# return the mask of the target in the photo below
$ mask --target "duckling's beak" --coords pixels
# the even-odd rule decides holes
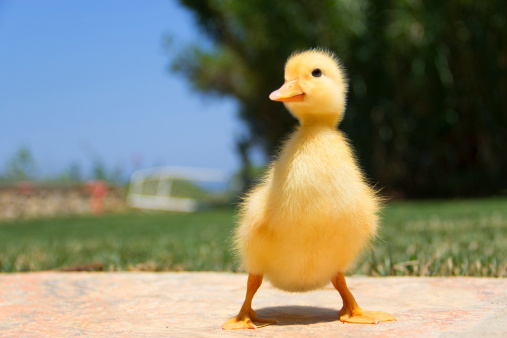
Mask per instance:
[[[298,83],[298,79],[294,79],[296,80],[287,81],[277,90],[271,93],[269,97],[271,100],[276,101],[290,102],[303,101],[304,93],[301,89]]]

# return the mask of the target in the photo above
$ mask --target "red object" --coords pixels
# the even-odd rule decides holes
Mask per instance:
[[[35,189],[33,183],[29,181],[21,181],[16,184],[16,188],[19,194],[25,195],[29,195],[33,193]]]
[[[104,211],[104,200],[107,195],[108,191],[108,187],[107,183],[101,180],[94,180],[89,182],[88,183],[88,189],[91,195],[90,198],[90,209],[94,215],[101,215]]]

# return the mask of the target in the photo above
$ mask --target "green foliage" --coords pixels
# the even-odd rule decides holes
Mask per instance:
[[[12,184],[21,181],[30,181],[48,184],[58,184],[77,183],[85,181],[89,179],[96,179],[103,180],[114,185],[122,185],[126,183],[124,172],[121,167],[108,168],[100,158],[96,157],[92,163],[91,173],[87,175],[83,174],[81,166],[76,162],[72,162],[67,170],[60,174],[46,177],[41,177],[37,172],[37,165],[29,148],[25,146],[18,149],[5,163],[5,173],[0,176],[0,183]]]
[[[79,217],[44,220],[26,220],[0,224],[0,272],[45,270],[99,261],[110,271],[139,269],[160,271],[175,270],[208,271],[233,271],[237,270],[231,251],[231,238],[233,226],[233,211],[224,209],[192,214],[141,214],[107,215],[103,217]],[[384,211],[382,228],[372,250],[365,253],[353,273],[370,275],[493,276],[498,277],[507,276],[507,198],[478,200],[411,202],[390,202]]]
[[[117,167],[113,169],[108,169],[104,162],[99,158],[95,158],[92,165],[92,175],[91,175],[93,179],[102,180],[107,182],[111,184],[121,184],[123,175],[121,168]]]
[[[29,149],[23,146],[8,160],[5,166],[6,170],[5,176],[7,181],[15,181],[30,180],[35,178],[37,167],[34,159]]]
[[[104,163],[100,160],[96,159],[93,164],[92,173],[92,177],[95,179],[107,181],[108,177],[107,176],[107,170]]]
[[[288,56],[296,50],[320,46],[337,52],[348,71],[350,90],[347,112],[341,127],[349,136],[369,177],[389,191],[412,197],[474,196],[498,193],[507,190],[507,158],[504,154],[507,141],[507,4],[504,0],[479,1],[332,0],[316,1],[286,1],[254,0],[250,1],[180,0],[194,14],[198,25],[213,43],[211,47],[192,46],[182,49],[172,68],[182,74],[199,90],[207,94],[224,95],[236,98],[240,105],[239,115],[248,127],[249,135],[238,140],[238,150],[245,168],[243,181],[249,182],[249,152],[251,147],[260,145],[268,156],[275,154],[276,148],[296,123],[280,103],[268,101],[268,94],[283,83],[283,65]]]
[[[81,166],[76,162],[72,162],[67,170],[60,174],[54,176],[44,177],[40,177],[37,172],[37,164],[30,149],[26,146],[22,146],[9,158],[5,164],[5,173],[0,176],[0,183],[5,183],[10,184],[21,181],[32,181],[52,184],[69,183],[76,183],[85,181],[90,178],[104,180],[110,184],[117,185],[124,184],[124,174],[121,167],[109,169],[100,158],[96,157],[93,159],[92,166],[91,175],[84,175]]]
[[[83,179],[82,171],[80,165],[75,162],[73,162],[69,167],[69,168],[66,173],[66,175],[69,181],[72,182],[81,182]]]

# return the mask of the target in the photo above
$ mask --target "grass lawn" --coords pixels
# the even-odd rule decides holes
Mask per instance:
[[[149,214],[134,213],[96,217],[79,217],[38,220],[24,220],[0,223],[0,272],[49,270],[67,266],[75,266],[92,262],[102,262],[102,269],[110,271],[129,270],[167,271],[180,270],[192,270],[237,271],[234,258],[230,251],[231,244],[230,239],[233,226],[233,210],[223,209],[191,214]],[[507,276],[507,198],[476,200],[406,202],[390,202],[383,211],[382,228],[372,250],[365,252],[351,273],[371,275],[445,275],[494,276],[498,277]]]

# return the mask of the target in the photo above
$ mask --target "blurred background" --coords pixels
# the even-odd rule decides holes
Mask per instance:
[[[217,244],[218,233],[232,226],[229,220],[236,198],[253,184],[296,122],[281,104],[268,100],[268,94],[283,83],[283,65],[292,51],[321,46],[337,53],[347,70],[350,87],[345,118],[339,127],[349,136],[360,163],[369,178],[390,200],[431,200],[426,202],[391,203],[385,217],[402,228],[413,226],[414,231],[440,230],[449,235],[464,231],[456,224],[484,225],[492,228],[483,241],[505,247],[507,176],[507,3],[501,0],[481,1],[330,0],[316,1],[193,1],[189,0],[119,1],[14,1],[0,0],[0,215],[0,220],[10,220],[0,230],[18,222],[45,222],[44,217],[96,214],[108,224],[129,222],[125,219],[110,222],[108,212],[130,213],[128,206],[176,204],[191,198],[199,203],[187,210],[205,210],[202,220],[217,217],[222,230],[211,230],[200,242],[169,250],[161,238],[160,246],[179,257],[171,263],[154,263],[157,269],[201,269],[199,263],[180,253],[193,246],[196,257],[215,257],[220,262],[206,269],[235,269],[225,244]],[[421,273],[435,264],[453,274],[453,262],[438,247],[419,259],[420,247],[400,242],[401,256],[391,255],[379,271],[376,257],[365,260],[360,270],[368,274]],[[23,263],[18,248],[0,258],[1,271],[50,268],[83,261],[72,249],[52,263]],[[505,253],[494,249],[489,255],[473,258],[463,255],[459,274],[479,262],[478,273],[489,263],[489,275],[506,274]],[[122,269],[144,263],[143,258],[123,261],[117,247],[100,259],[108,269]],[[448,252],[459,253],[457,246],[479,251],[483,242],[472,242],[472,232],[460,243],[448,243]],[[439,215],[434,200],[448,199],[448,209]],[[155,221],[136,214],[142,224]],[[138,250],[128,246],[126,257]],[[202,217],[177,214],[169,217]]]
[[[134,169],[167,164],[218,168],[232,174],[240,165],[235,155],[233,138],[236,132],[240,135],[242,126],[235,118],[236,103],[232,99],[205,100],[189,86],[182,77],[178,77],[169,70],[175,52],[166,47],[171,40],[175,47],[202,41],[203,36],[193,22],[192,15],[175,1],[161,1],[145,3],[134,1],[79,1],[70,3],[66,1],[0,1],[0,150],[0,172],[3,179],[18,175],[41,179],[58,179],[66,175],[71,179],[104,178],[124,183]],[[13,161],[20,156],[29,156],[33,164],[23,173],[15,173]]]

